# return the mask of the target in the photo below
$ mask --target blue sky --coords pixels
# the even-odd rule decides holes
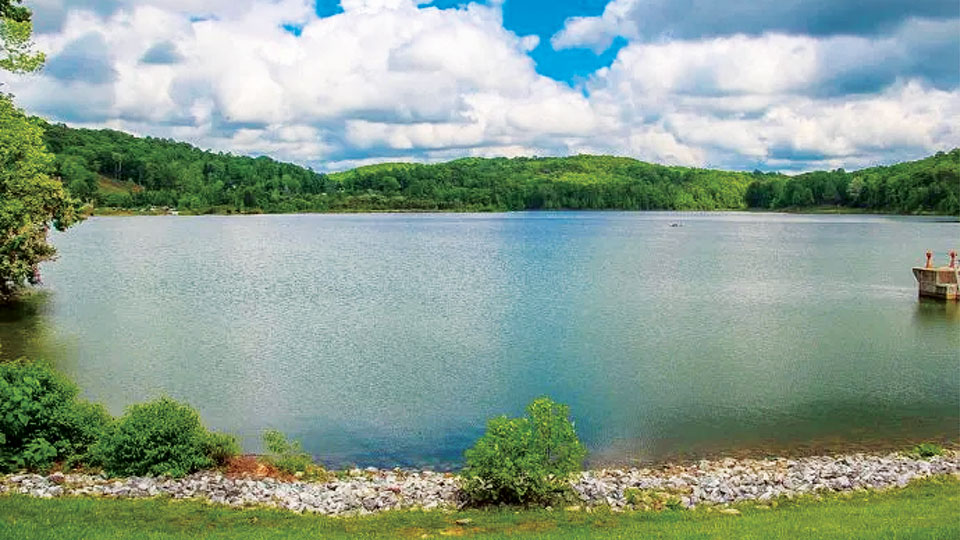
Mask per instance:
[[[435,161],[467,156],[615,154],[668,164],[789,171],[842,167],[848,169],[921,157],[960,144],[960,5],[954,0],[872,0],[868,9],[861,0],[487,0],[483,2],[388,0],[26,0],[35,11],[36,42],[49,58],[43,73],[4,80],[28,111],[75,125],[124,129],[138,134],[182,139],[213,150],[275,157],[329,171],[388,160]]]

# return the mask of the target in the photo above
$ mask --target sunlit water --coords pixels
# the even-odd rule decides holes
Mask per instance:
[[[850,443],[957,435],[960,406],[960,323],[955,305],[918,302],[910,267],[921,263],[924,249],[943,252],[960,244],[960,225],[934,219],[760,214],[568,213],[94,218],[54,238],[61,259],[42,268],[48,292],[0,315],[2,355],[48,355],[81,385],[85,395],[118,413],[131,403],[166,394],[195,405],[209,426],[241,435],[247,450],[258,451],[258,433],[271,426],[303,440],[307,449],[329,464],[454,466],[491,415],[520,413],[529,400],[544,393],[571,406],[578,430],[596,462],[635,462],[761,447],[786,448],[829,440]]]

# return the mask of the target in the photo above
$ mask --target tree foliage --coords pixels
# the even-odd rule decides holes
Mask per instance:
[[[22,0],[0,0],[0,69],[18,73],[32,72],[40,69],[45,60],[45,55],[41,52],[33,52],[31,11],[22,6]]]
[[[101,405],[78,400],[78,389],[75,384],[43,362],[20,361],[0,363],[0,473],[24,469],[42,472],[58,462],[68,469],[76,465],[101,466],[109,473],[123,475],[166,475],[181,476],[197,470],[223,464],[241,450],[232,436],[207,431],[201,424],[198,413],[188,406],[166,398],[130,407],[125,415],[115,421]]]
[[[108,428],[111,419],[103,407],[77,400],[78,388],[73,383],[44,364],[24,361],[0,363],[0,473],[22,469],[45,470],[57,461],[65,461],[69,464],[83,463],[90,464],[89,450]]]
[[[462,474],[464,492],[473,504],[519,504],[549,502],[560,497],[569,490],[569,476],[580,469],[587,452],[578,439],[573,424],[569,419],[569,408],[544,397],[534,400],[527,408],[527,417],[515,418],[499,417],[489,420],[485,434],[465,453],[466,465]]]
[[[387,164],[327,175],[264,157],[252,158],[203,151],[186,144],[164,139],[138,138],[111,130],[73,129],[63,125],[48,125],[45,129],[47,145],[58,157],[59,174],[73,187],[76,180],[78,163],[97,176],[101,187],[94,195],[87,192],[89,183],[82,179],[71,192],[105,206],[129,208],[164,206],[192,212],[265,212],[424,210],[625,209],[659,209],[704,210],[742,208],[744,191],[751,178],[749,174],[654,165],[631,159],[606,156],[576,156],[567,158],[465,159],[436,165]]]
[[[960,148],[920,160],[888,166],[873,167],[850,173],[840,169],[828,172],[822,171],[812,172],[790,177],[779,175],[759,175],[746,189],[746,202],[751,208],[778,209],[819,205],[843,206],[868,210],[898,213],[932,213],[960,216]]]
[[[26,283],[36,283],[39,279],[39,263],[53,257],[56,251],[47,241],[47,232],[50,225],[62,230],[74,222],[73,204],[59,180],[48,175],[53,169],[53,157],[45,149],[39,122],[28,118],[14,105],[10,96],[0,94],[0,302],[6,301],[23,288]],[[44,60],[42,53],[33,53],[30,40],[32,32],[31,12],[21,5],[21,0],[0,0],[0,69],[15,72],[26,72],[38,70]]]
[[[169,398],[161,398],[151,402],[133,405],[97,443],[92,451],[107,472],[117,476],[144,475],[181,477],[198,470],[209,468],[217,464],[217,457],[223,459],[237,453],[238,448],[233,437],[209,432],[203,427],[197,410]]]
[[[23,6],[22,5],[22,0],[0,0],[0,18],[12,20],[18,22],[25,22],[30,21],[32,15],[29,9]]]
[[[15,107],[9,97],[0,95],[0,301],[8,299],[20,290],[27,283],[35,283],[38,279],[38,264],[55,256],[55,249],[47,241],[47,234],[50,224],[62,231],[74,221],[73,203],[59,180],[48,175],[53,169],[54,159],[44,148],[41,128]]]
[[[792,177],[774,173],[748,173],[656,165],[622,157],[583,155],[560,158],[468,158],[437,164],[385,163],[327,175],[265,157],[252,158],[204,151],[173,140],[134,137],[117,131],[77,129],[50,124],[45,129],[47,145],[57,156],[58,171],[74,195],[107,207],[127,208],[168,207],[195,213],[262,212],[437,211],[496,211],[550,209],[700,210],[802,207],[829,204],[898,212],[931,212],[950,213],[956,199],[956,151],[908,167],[918,174],[903,174],[901,165],[849,173],[839,171],[809,173]],[[892,204],[876,197],[876,185],[884,181],[909,204]],[[851,197],[850,183],[858,177],[866,186],[858,197]]]

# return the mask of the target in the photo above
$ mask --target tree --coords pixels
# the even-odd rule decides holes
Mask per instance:
[[[26,8],[19,5],[23,0],[0,0],[0,69],[18,73],[32,72],[38,70],[43,64],[46,56],[41,52],[33,52],[31,12]]]
[[[813,205],[815,201],[811,188],[803,185],[797,187],[793,193],[792,200],[792,205],[798,207],[804,207]]]
[[[22,0],[0,0],[0,18],[9,19],[18,22],[25,22],[31,20],[31,12],[26,8],[21,5],[14,5],[17,4],[22,4]]]
[[[14,105],[10,96],[0,94],[0,301],[8,300],[28,283],[36,284],[39,280],[38,264],[53,257],[56,251],[47,241],[47,233],[50,225],[62,231],[74,221],[74,205],[59,180],[49,176],[54,160],[44,147],[41,128]],[[26,71],[38,68],[43,56],[34,55],[30,60],[24,52],[24,44],[29,45],[29,11],[19,6],[20,0],[0,0],[0,47],[4,55],[0,60],[0,67],[12,71]],[[14,28],[13,35],[7,31]]]
[[[53,164],[53,157],[43,146],[41,129],[15,107],[9,97],[0,95],[0,301],[10,299],[26,282],[35,283],[39,280],[38,267],[40,262],[53,258],[55,250],[47,241],[47,232],[50,224],[62,231],[74,221],[73,204],[59,180],[48,176]]]

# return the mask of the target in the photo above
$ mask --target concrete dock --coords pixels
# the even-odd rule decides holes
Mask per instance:
[[[956,250],[949,253],[951,258],[949,266],[935,267],[932,260],[933,254],[928,250],[926,266],[922,267],[914,267],[912,271],[918,283],[918,292],[920,297],[924,297],[945,300],[960,301],[960,293],[958,293],[958,284],[960,284],[960,268],[956,263]]]

